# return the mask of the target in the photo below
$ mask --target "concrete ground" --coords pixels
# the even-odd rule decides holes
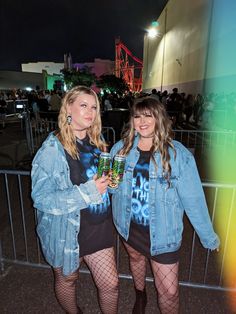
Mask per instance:
[[[9,267],[4,275],[0,276],[0,313],[13,314],[24,314],[29,313],[36,314],[59,314],[64,312],[58,304],[53,291],[53,276],[50,269],[41,269],[30,267],[14,266]],[[180,286],[180,303],[181,307],[180,314],[228,314],[232,313],[227,305],[228,299],[224,292],[212,291],[201,289],[197,289]],[[97,301],[97,293],[93,282],[89,274],[80,274],[80,279],[78,283],[78,303],[85,314],[96,314],[101,313]],[[123,314],[132,313],[132,308],[134,301],[134,293],[132,281],[127,279],[120,279],[119,314]],[[160,313],[157,308],[155,291],[153,283],[147,283],[148,302],[146,310],[146,314]]]

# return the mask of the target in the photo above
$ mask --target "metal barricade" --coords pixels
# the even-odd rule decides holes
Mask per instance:
[[[0,210],[0,269],[3,274],[6,264],[18,264],[26,266],[43,267],[49,267],[45,261],[41,253],[40,246],[35,230],[37,222],[35,213],[30,196],[30,172],[26,171],[22,171],[0,170],[0,197],[1,201]],[[235,197],[236,185],[203,183],[211,217],[214,225],[216,225],[216,218],[219,212],[224,211],[225,222],[223,228],[224,239],[221,238],[221,254],[203,249],[191,225],[185,217],[184,222],[185,228],[181,250],[180,259],[180,269],[179,273],[180,285],[215,290],[225,290],[236,291],[235,284],[230,285],[225,283],[224,276],[224,270],[230,243],[229,235],[231,224],[232,212],[236,201]],[[127,255],[117,235],[117,265],[120,278],[131,279]],[[220,200],[220,196],[223,191],[227,191],[231,196],[227,204],[223,203],[224,209]],[[153,281],[152,275],[149,269],[146,280]],[[80,271],[88,274],[88,269],[84,268]]]
[[[32,131],[31,131],[33,135],[32,140],[33,141],[32,145],[35,153],[37,150],[41,145],[44,140],[45,140],[49,133],[57,129],[58,125],[59,124],[55,121],[43,120],[35,121],[37,120],[31,120],[30,127]]]
[[[173,130],[174,134],[174,139],[180,142],[188,148],[195,154],[196,152],[200,156],[204,154],[210,150],[215,147],[221,147],[221,151],[225,151],[228,145],[232,146],[236,146],[236,132],[230,131],[218,131],[196,130],[180,130],[177,129]]]
[[[180,142],[184,145],[195,155],[201,157],[207,153],[213,148],[217,146],[221,147],[222,151],[226,150],[227,146],[236,145],[236,132],[230,131],[218,131],[196,130],[184,130],[174,129],[174,139]],[[58,122],[46,119],[35,120],[31,120],[30,122],[28,134],[32,135],[32,142],[30,146],[32,151],[36,152],[41,145],[43,141],[50,132],[56,130],[58,126]],[[108,143],[110,147],[116,142],[117,136],[116,132],[114,128],[110,126],[111,127],[103,127],[102,132],[105,139]]]
[[[45,119],[44,121],[43,119],[38,121],[34,120],[31,120],[30,124],[30,128],[32,135],[32,146],[35,153],[50,132],[55,131],[58,127],[58,123],[55,121]],[[110,127],[103,127],[102,129],[102,133],[105,139],[109,146],[111,146],[115,143],[116,139],[115,131],[114,128]]]

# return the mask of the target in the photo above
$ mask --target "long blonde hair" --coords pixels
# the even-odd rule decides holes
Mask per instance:
[[[68,112],[68,108],[76,99],[80,95],[87,94],[95,97],[96,104],[97,107],[96,112],[96,116],[94,121],[91,127],[87,130],[87,134],[89,137],[90,143],[95,145],[97,147],[102,151],[106,151],[106,144],[101,138],[101,133],[102,129],[100,113],[100,106],[98,98],[96,93],[92,89],[85,86],[76,86],[67,92],[63,98],[58,118],[58,122],[59,130],[56,135],[63,146],[73,159],[77,159],[79,157],[77,148],[76,143],[76,139],[75,135],[73,131],[72,125],[69,125],[67,121]]]
[[[134,121],[134,117],[136,114],[151,113],[155,119],[155,125],[153,141],[152,146],[150,150],[153,162],[154,160],[154,153],[159,151],[161,155],[161,159],[164,176],[169,180],[171,174],[171,170],[169,148],[170,146],[174,151],[175,156],[175,151],[174,146],[172,142],[173,136],[172,128],[170,120],[163,104],[159,101],[151,97],[144,97],[146,98],[141,98],[135,101],[131,109],[130,118],[128,123],[126,127],[121,136],[125,145],[122,148],[119,153],[123,155],[127,155],[132,148],[135,137]]]

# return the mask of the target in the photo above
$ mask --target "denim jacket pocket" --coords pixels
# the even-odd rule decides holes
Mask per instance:
[[[165,178],[161,177],[159,177],[159,181],[162,189],[162,201],[165,203],[175,204],[178,200],[178,197],[176,189],[177,177],[170,177],[170,181],[168,182]]]
[[[63,190],[67,188],[68,188],[69,182],[68,178],[68,174],[64,171],[58,171],[56,172],[55,172],[53,176],[55,177],[56,182],[58,189]]]
[[[179,206],[179,202],[177,190],[176,188],[177,184],[177,179],[176,177],[172,177],[171,176],[169,184],[166,179],[162,178],[160,180],[162,195],[161,199],[164,213],[163,214],[165,218],[166,233],[167,239],[167,245],[174,245],[177,243],[177,239],[179,239],[182,228],[182,224],[181,211]]]

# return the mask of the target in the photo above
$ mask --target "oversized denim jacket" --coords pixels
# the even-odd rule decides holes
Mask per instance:
[[[203,246],[212,250],[219,247],[219,239],[213,229],[209,215],[203,190],[194,158],[190,152],[179,142],[173,141],[176,152],[176,157],[175,159],[173,149],[169,148],[171,169],[170,188],[164,177],[161,162],[161,155],[157,152],[154,156],[157,167],[151,159],[149,169],[149,204],[150,226],[150,240],[151,244],[150,251],[151,255],[155,255],[163,253],[175,251],[181,246],[183,227],[183,214],[186,213],[190,221],[197,233]],[[120,235],[127,240],[129,236],[129,231],[131,216],[131,201],[133,172],[140,155],[137,148],[139,137],[136,136],[133,146],[126,158],[125,171],[122,183],[116,189],[109,191],[113,193],[112,200],[112,206],[114,223]],[[123,145],[121,140],[113,146],[111,152],[112,158],[118,152]]]
[[[32,198],[34,202],[34,206],[37,210],[37,233],[40,239],[42,250],[46,260],[54,268],[59,267],[63,267],[63,272],[66,276],[79,268],[79,252],[78,235],[80,228],[80,210],[88,207],[89,204],[98,204],[102,203],[102,198],[97,189],[94,180],[90,180],[87,182],[78,186],[72,184],[70,177],[70,172],[63,147],[57,138],[51,133],[38,151],[33,161],[31,174],[32,180]]]

